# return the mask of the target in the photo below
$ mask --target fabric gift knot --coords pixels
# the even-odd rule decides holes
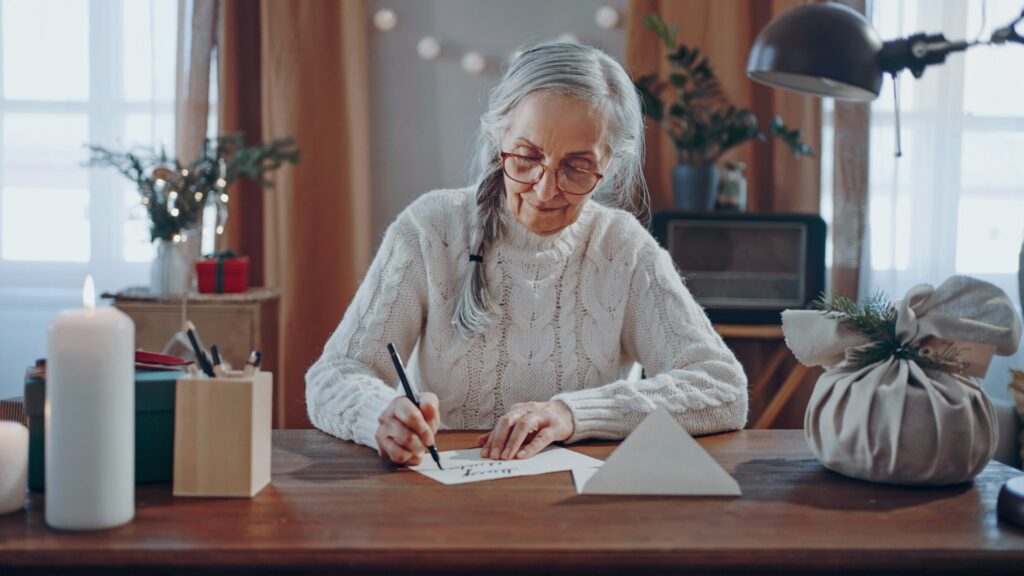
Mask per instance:
[[[893,304],[851,311],[835,305],[824,311],[788,310],[781,315],[787,344],[802,364],[827,368],[817,382],[805,415],[805,434],[811,449],[826,467],[849,476],[887,483],[944,485],[967,481],[980,472],[995,451],[997,431],[993,405],[974,377],[983,375],[992,354],[1007,355],[1015,353],[1021,339],[1021,322],[1009,297],[995,285],[965,276],[954,276],[936,288],[925,284],[912,288],[904,299]]]

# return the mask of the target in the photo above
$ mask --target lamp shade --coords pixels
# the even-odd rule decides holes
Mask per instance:
[[[785,12],[763,29],[754,42],[748,60],[747,75],[754,80],[775,87],[815,95],[855,101],[869,101],[878,96],[882,82],[882,72],[878,58],[883,42],[868,20],[854,10],[839,4],[809,4]]]

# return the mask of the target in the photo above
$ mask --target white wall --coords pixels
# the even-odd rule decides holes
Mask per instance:
[[[602,48],[621,62],[624,50],[627,0],[369,0],[369,14],[388,7],[398,14],[398,27],[389,32],[370,31],[373,202],[374,247],[398,212],[415,198],[431,189],[466,185],[469,180],[473,138],[490,89],[500,77],[500,67],[506,56],[522,44],[551,39],[566,31],[574,34],[583,42]],[[442,55],[430,63],[419,58],[415,47],[423,36],[435,36],[442,44]],[[487,57],[487,71],[477,76],[464,72],[460,64],[463,53],[474,50]],[[595,24],[596,9],[606,5],[619,9],[621,24],[614,30],[602,30]]]

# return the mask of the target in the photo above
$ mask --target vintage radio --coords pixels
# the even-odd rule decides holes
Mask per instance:
[[[652,226],[654,235],[671,256],[682,274],[689,290],[714,323],[752,324],[779,324],[781,310],[807,308],[825,288],[825,223],[818,215],[735,214],[663,212],[655,215]]]

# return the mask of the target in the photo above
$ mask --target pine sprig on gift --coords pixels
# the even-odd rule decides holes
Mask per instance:
[[[892,357],[915,362],[924,369],[955,371],[960,367],[954,355],[934,355],[901,342],[896,332],[897,310],[887,296],[879,291],[860,304],[846,297],[836,294],[827,295],[823,294],[814,302],[814,307],[821,311],[828,317],[839,321],[868,339],[869,343],[850,351],[847,358],[856,369],[887,360]]]

